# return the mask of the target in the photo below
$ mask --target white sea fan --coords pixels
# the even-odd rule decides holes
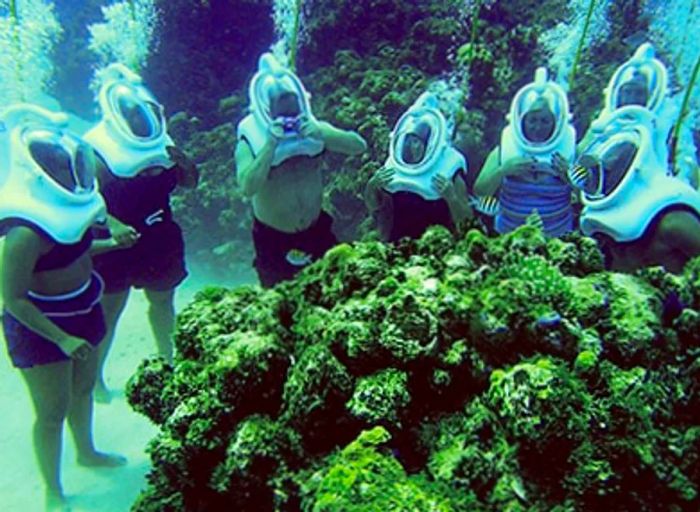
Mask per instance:
[[[118,2],[102,8],[104,22],[92,24],[88,27],[90,34],[89,48],[99,57],[99,66],[105,66],[113,62],[120,62],[137,71],[143,68],[154,45],[154,37],[158,19],[158,15],[154,0],[133,0]]]
[[[62,28],[55,15],[53,5],[42,0],[21,0],[16,1],[17,19],[11,18],[9,0],[0,0],[0,54],[0,109],[18,101],[38,101],[45,91],[53,77],[54,65],[51,54],[54,46],[62,34]]]
[[[568,82],[584,27],[591,0],[570,0],[569,7],[571,14],[568,20],[560,23],[556,26],[540,35],[538,41],[548,56],[548,68],[556,77],[556,81],[561,85],[568,88]],[[596,2],[585,38],[583,48],[589,47],[597,41],[606,38],[610,29],[606,14],[611,0],[601,0]]]

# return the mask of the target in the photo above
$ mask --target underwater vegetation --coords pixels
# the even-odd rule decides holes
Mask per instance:
[[[177,354],[173,367],[158,359],[145,360],[126,388],[130,404],[161,428],[148,448],[153,464],[146,489],[134,505],[133,511],[262,510],[342,511],[593,510],[697,510],[700,505],[700,384],[700,258],[689,263],[684,274],[676,277],[656,267],[631,275],[605,272],[595,241],[577,235],[547,240],[535,225],[526,225],[507,235],[494,239],[473,228],[455,237],[442,227],[431,228],[420,240],[405,240],[395,247],[371,241],[337,246],[291,281],[266,291],[256,287],[206,289],[179,315],[176,337]]]

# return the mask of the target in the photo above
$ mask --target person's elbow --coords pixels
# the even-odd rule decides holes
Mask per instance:
[[[349,154],[354,156],[366,152],[368,147],[367,143],[363,137],[357,133],[353,132],[351,135],[351,138],[349,146]]]
[[[355,132],[347,132],[339,137],[335,137],[335,140],[329,143],[329,149],[349,156],[355,156],[364,153],[367,149],[367,144],[364,138]]]
[[[485,196],[492,195],[492,192],[488,186],[486,180],[478,177],[473,186],[473,191],[476,196]]]
[[[238,179],[239,187],[242,193],[245,197],[250,199],[254,196],[257,191],[254,183],[250,176],[245,174]]]

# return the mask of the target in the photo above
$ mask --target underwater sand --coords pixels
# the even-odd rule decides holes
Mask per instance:
[[[109,405],[95,404],[94,435],[97,448],[106,451],[113,451],[125,455],[130,462],[123,468],[94,470],[80,467],[75,464],[75,452],[69,430],[64,429],[63,472],[63,487],[75,512],[127,512],[145,484],[145,476],[149,470],[150,462],[144,450],[149,441],[158,431],[145,417],[134,413],[127,404],[124,395],[124,385],[141,360],[156,351],[146,316],[147,302],[142,292],[132,291],[129,301],[118,326],[114,343],[107,361],[106,374],[107,381],[115,396]],[[2,345],[0,357],[0,446],[0,512],[43,512],[43,490],[34,457],[31,439],[33,416],[30,399],[19,372],[12,367],[6,352],[5,340],[1,339]],[[179,312],[207,281],[194,273],[177,289],[176,307]],[[238,282],[253,280],[253,273],[245,273]]]

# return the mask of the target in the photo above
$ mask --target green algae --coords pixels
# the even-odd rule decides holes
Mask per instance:
[[[697,506],[698,444],[696,413],[700,400],[699,312],[691,308],[696,296],[696,260],[680,278],[654,268],[636,275],[606,273],[589,240],[576,235],[554,243],[529,224],[495,239],[473,229],[456,237],[443,228],[432,228],[419,240],[408,240],[394,246],[373,242],[340,245],[293,280],[268,291],[252,287],[234,290],[208,289],[189,305],[178,320],[176,360],[172,367],[155,358],[144,363],[130,383],[128,395],[133,406],[161,426],[150,448],[153,470],[135,511],[165,510],[180,502],[184,511],[262,503],[271,510],[399,510],[397,495],[418,510],[570,510],[599,508],[610,502],[620,509],[639,509],[658,501],[683,510]],[[669,294],[681,298],[681,310],[670,313],[664,305]],[[368,438],[357,436],[376,425],[384,428]]]

